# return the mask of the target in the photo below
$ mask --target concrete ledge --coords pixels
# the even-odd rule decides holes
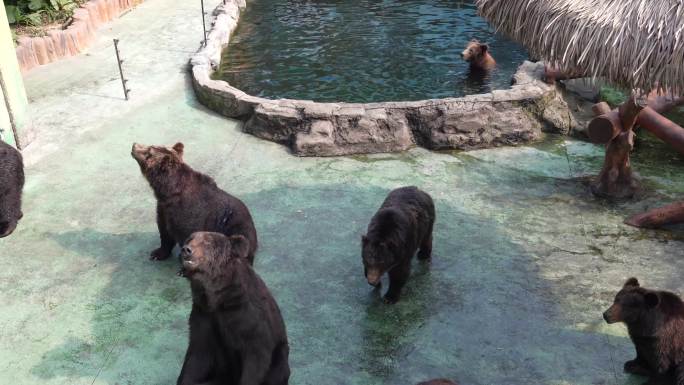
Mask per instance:
[[[90,0],[74,11],[72,24],[63,30],[54,30],[48,31],[48,36],[40,37],[19,37],[16,53],[20,68],[24,73],[37,66],[47,64],[71,56],[77,55],[93,42],[96,33],[99,26],[117,17],[126,10],[140,4],[144,0]]]
[[[352,154],[402,151],[416,145],[432,149],[460,149],[464,150],[525,143],[541,138],[542,130],[565,133],[578,129],[580,124],[574,119],[559,89],[541,81],[543,63],[524,62],[513,77],[513,86],[509,89],[464,97],[406,102],[359,103],[316,103],[312,101],[283,99],[273,100],[251,96],[223,81],[211,79],[220,63],[221,54],[237,24],[241,12],[246,6],[245,0],[226,0],[213,11],[214,18],[207,42],[191,59],[191,66],[193,86],[199,101],[211,109],[225,116],[245,120],[244,130],[258,137],[288,145],[296,156],[330,156]]]

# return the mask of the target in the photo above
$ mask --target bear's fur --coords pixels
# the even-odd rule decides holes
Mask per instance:
[[[287,385],[290,373],[288,360],[289,348],[285,325],[278,306],[265,284],[253,270],[247,256],[250,249],[249,241],[240,234],[229,237],[219,233],[198,232],[192,234],[181,250],[185,276],[190,280],[193,300],[189,323],[190,332],[189,345],[177,385],[212,384],[268,385]]]
[[[488,71],[496,67],[496,62],[490,53],[488,44],[481,43],[477,40],[470,41],[461,55],[464,61],[469,62],[471,70],[472,69],[483,71]]]
[[[21,153],[11,146],[0,140],[0,238],[8,236],[16,229],[18,222],[23,216],[21,208],[21,203],[22,191],[25,181],[23,165],[23,159]]]
[[[636,359],[624,363],[624,370],[629,373],[659,378],[663,377],[670,379],[674,376],[677,385],[684,385],[684,303],[676,294],[665,291],[659,291],[642,288],[636,278],[629,278],[616,296],[613,304],[603,315],[608,324],[622,322],[626,324],[630,337],[636,348]]]
[[[416,385],[458,385],[458,384],[446,379],[434,379],[424,382],[422,382]]]
[[[364,267],[364,273],[370,285],[379,287],[381,277],[386,271],[389,276],[389,288],[384,298],[385,303],[394,303],[398,301],[401,290],[410,275],[411,259],[420,247],[418,258],[422,260],[430,260],[432,250],[432,232],[435,219],[435,208],[431,197],[426,193],[413,186],[396,189],[390,192],[380,208],[371,220],[366,235],[362,236],[362,256]]]
[[[133,143],[132,156],[138,163],[142,173],[153,189],[157,202],[157,223],[161,240],[161,246],[150,253],[152,260],[163,260],[168,258],[176,244],[182,245],[191,234],[198,231],[213,231],[229,235],[244,235],[250,242],[248,258],[252,264],[257,247],[257,235],[251,214],[245,204],[237,198],[220,189],[212,178],[194,170],[183,161],[184,144],[178,143],[170,148],[159,146],[146,146]]]

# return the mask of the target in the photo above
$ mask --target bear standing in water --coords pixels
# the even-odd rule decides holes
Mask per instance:
[[[399,299],[401,289],[405,284],[410,274],[411,259],[419,248],[418,258],[422,260],[430,260],[432,249],[432,232],[435,219],[435,208],[431,197],[426,193],[413,186],[396,189],[390,192],[377,213],[373,216],[367,230],[367,234],[362,237],[362,256],[364,267],[364,272],[369,284],[376,287],[380,286],[382,276],[386,271],[389,276],[389,288],[384,298],[385,303],[396,303]]]
[[[655,377],[669,377],[674,376],[677,385],[684,385],[684,304],[678,296],[670,292],[649,290],[641,287],[636,278],[630,278],[616,295],[613,305],[602,315],[608,324],[622,322],[626,324],[631,339],[635,346],[637,355],[634,360],[628,361],[624,364],[625,372],[639,375]]]
[[[182,245],[191,234],[198,231],[213,231],[229,235],[244,235],[249,241],[248,259],[252,264],[257,247],[257,235],[250,212],[242,201],[220,189],[212,178],[196,171],[183,162],[184,144],[178,143],[170,148],[159,146],[146,146],[134,143],[131,155],[138,163],[142,173],[153,189],[157,202],[157,223],[161,240],[161,246],[150,253],[152,260],[163,260],[168,258],[176,244]]]
[[[0,238],[8,236],[16,229],[18,222],[23,216],[21,208],[21,197],[25,179],[24,180],[23,159],[21,153],[11,146],[0,140]]]
[[[250,248],[249,241],[241,235],[227,237],[220,233],[199,232],[191,235],[181,250],[185,276],[190,280],[193,299],[192,309],[189,320],[190,334],[189,345],[177,385],[213,384],[258,385],[287,385],[290,373],[288,358],[289,348],[285,325],[277,304],[264,283],[252,268],[247,258]]]

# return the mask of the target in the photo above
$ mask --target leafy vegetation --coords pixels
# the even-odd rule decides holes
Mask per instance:
[[[80,6],[85,0],[4,0],[5,7],[9,23],[16,26],[22,25],[35,27],[68,20],[71,16],[74,10]]]

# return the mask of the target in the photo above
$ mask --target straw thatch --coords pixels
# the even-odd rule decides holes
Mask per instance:
[[[684,88],[684,0],[476,0],[480,14],[500,31],[527,47],[532,55],[553,63],[565,70],[575,69],[595,78],[600,77],[624,87],[648,90],[658,86],[682,95]]]

